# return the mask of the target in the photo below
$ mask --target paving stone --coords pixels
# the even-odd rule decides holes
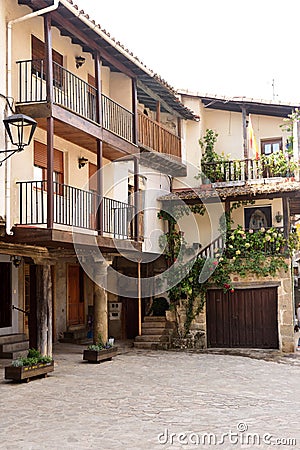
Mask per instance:
[[[4,371],[0,383],[0,448],[7,450],[84,450],[88,449],[107,450],[135,450],[209,448],[207,444],[196,445],[188,440],[210,433],[220,440],[223,433],[237,433],[240,440],[248,434],[258,434],[261,440],[266,432],[275,438],[296,438],[296,445],[278,445],[261,442],[259,446],[229,443],[228,437],[223,444],[218,443],[212,447],[223,449],[260,448],[300,448],[300,431],[298,415],[300,404],[298,389],[300,373],[300,355],[283,355],[278,352],[250,351],[151,351],[128,348],[111,361],[99,364],[87,364],[82,361],[82,346],[67,344],[57,344],[54,349],[55,371],[46,379],[38,379],[25,384],[16,384],[3,379]],[[0,368],[8,363],[1,361]],[[180,438],[185,440],[186,444],[180,443]]]

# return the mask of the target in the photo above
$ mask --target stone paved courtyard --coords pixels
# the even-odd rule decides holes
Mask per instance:
[[[300,359],[291,358],[282,363],[233,355],[177,352],[124,350],[112,361],[99,364],[89,364],[82,361],[82,347],[59,344],[55,350],[55,371],[46,379],[38,379],[22,385],[3,380],[5,370],[1,369],[0,394],[1,420],[0,449],[32,449],[36,450],[51,449],[114,449],[137,450],[203,448],[237,449],[246,448],[300,448]]]

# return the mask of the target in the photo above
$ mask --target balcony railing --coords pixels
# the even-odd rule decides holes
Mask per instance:
[[[138,127],[139,143],[146,148],[153,150],[157,152],[181,158],[181,139],[177,136],[165,128],[159,123],[151,119],[147,116],[141,113],[138,113]]]
[[[53,99],[55,103],[81,116],[94,122],[97,122],[96,98],[97,92],[96,88],[78,77],[57,63],[53,62]],[[47,101],[46,88],[46,65],[43,59],[18,61],[19,92],[18,103],[35,103]],[[104,95],[102,93],[102,123],[104,128],[122,138],[132,143],[133,135],[133,113]]]
[[[54,223],[69,226],[92,230],[96,230],[96,214],[100,204],[100,196],[93,191],[86,191],[64,184],[53,182],[54,194]],[[19,188],[19,225],[43,225],[47,223],[47,181],[27,181],[25,182],[18,182]],[[132,239],[132,222],[134,215],[134,206],[119,201],[104,197],[102,201],[103,214],[102,225],[102,231],[113,237],[121,239]]]
[[[281,170],[278,167],[275,175],[267,162],[261,160],[245,159],[241,160],[222,161],[207,163],[202,163],[202,171],[206,178],[207,178],[212,182],[224,182],[245,181],[276,177],[294,177],[294,172],[293,167],[294,163],[292,161],[288,160],[285,168]]]

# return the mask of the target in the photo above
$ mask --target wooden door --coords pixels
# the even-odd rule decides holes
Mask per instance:
[[[69,265],[68,268],[68,318],[67,322],[68,326],[75,325],[84,324],[84,308],[83,285],[83,276],[81,267],[77,265]]]
[[[207,332],[207,342],[208,347],[263,348],[278,348],[278,330],[277,307],[277,288],[270,288],[248,289],[238,289],[233,293],[222,293],[224,291],[215,289],[208,292],[206,308]]]
[[[0,262],[0,328],[3,328],[12,326],[11,301],[11,263],[5,262]]]

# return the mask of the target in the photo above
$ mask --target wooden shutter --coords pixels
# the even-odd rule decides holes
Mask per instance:
[[[42,168],[45,169],[47,168],[47,149],[46,145],[36,141],[34,141],[34,165]],[[63,175],[64,171],[63,156],[63,152],[60,151],[56,149],[54,149],[54,171]]]
[[[32,59],[45,59],[45,43],[43,42],[33,35],[32,36],[31,42],[32,46]],[[58,52],[56,50],[52,49],[52,55],[53,61],[62,66],[63,66],[63,55],[62,55]]]

